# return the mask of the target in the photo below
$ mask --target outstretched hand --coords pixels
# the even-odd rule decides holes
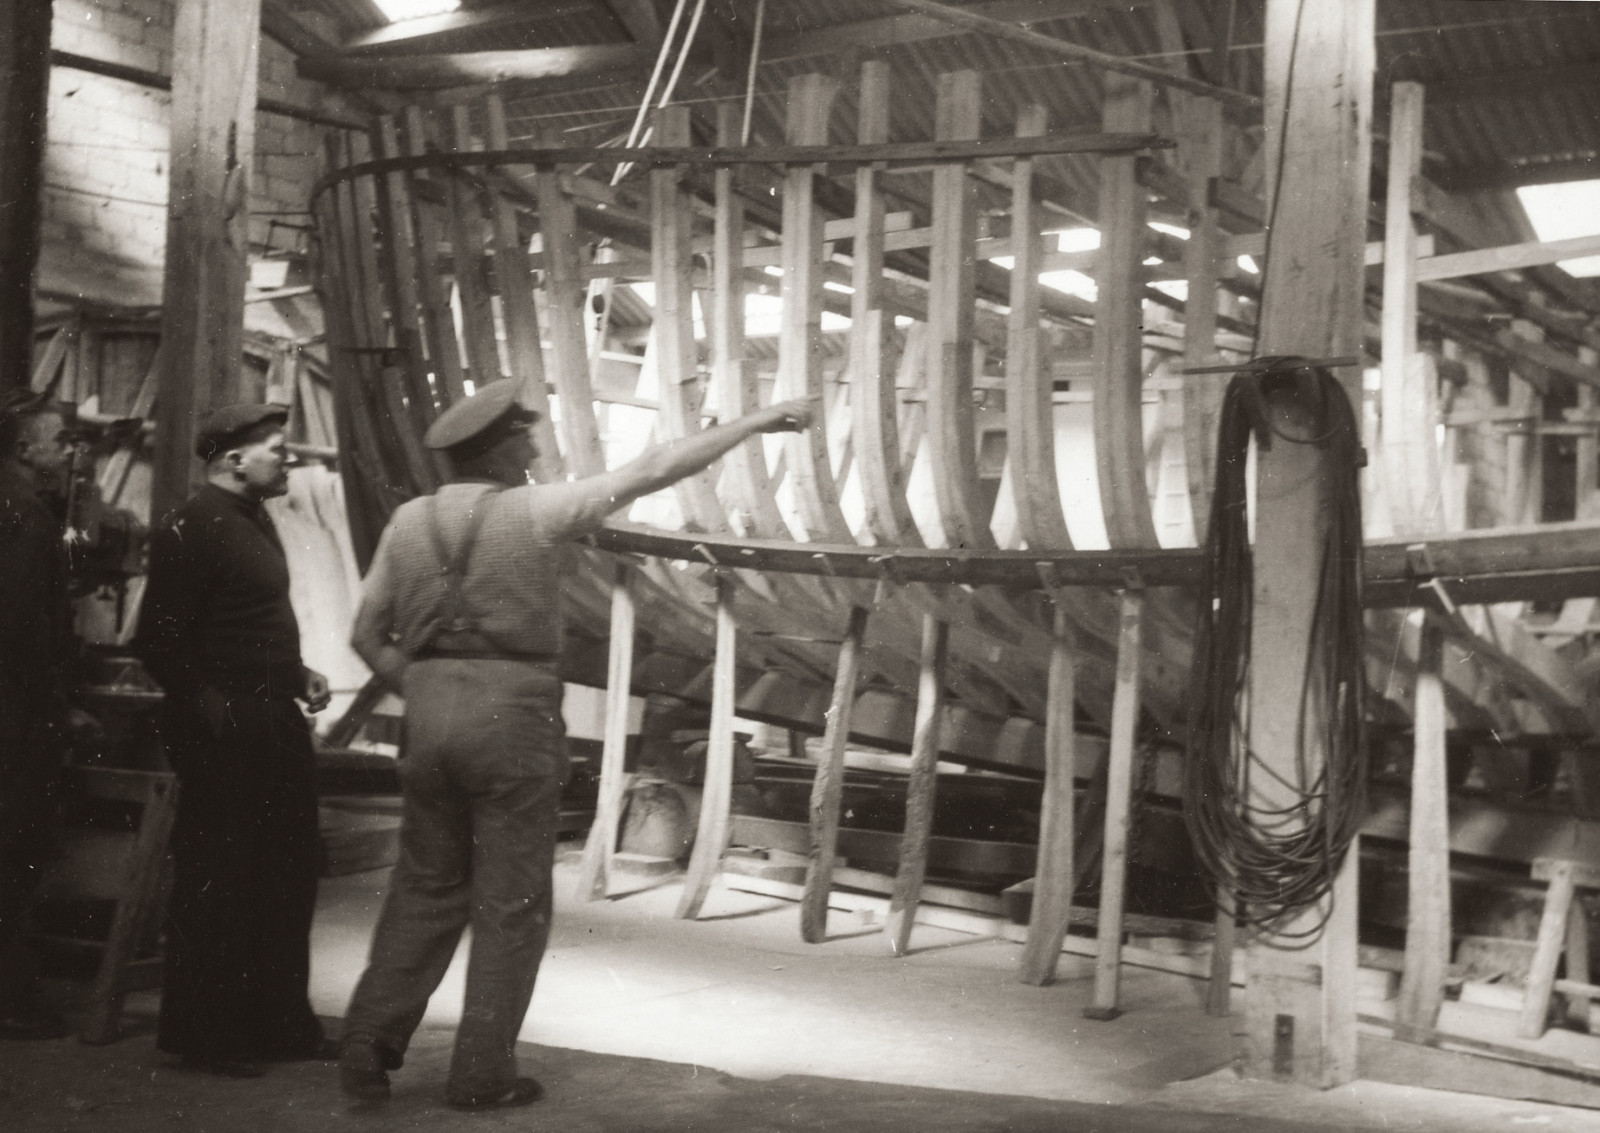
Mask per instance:
[[[762,432],[803,431],[812,424],[820,401],[819,397],[805,397],[774,404],[766,411],[772,420],[764,425]]]

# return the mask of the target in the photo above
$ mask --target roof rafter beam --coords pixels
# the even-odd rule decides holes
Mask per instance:
[[[452,50],[464,40],[490,30],[509,32],[526,29],[555,18],[594,10],[590,0],[574,0],[532,8],[523,0],[505,0],[497,4],[406,20],[350,36],[342,44],[342,55],[417,54]]]
[[[300,76],[344,88],[383,87],[398,89],[439,89],[480,83],[557,78],[611,71],[648,63],[654,58],[653,50],[630,43],[619,43],[534,49],[406,56],[302,57],[296,65]]]
[[[1563,65],[1481,71],[1433,81],[1423,80],[1427,109],[1434,110],[1488,99],[1501,100],[1510,97],[1557,93],[1572,87],[1594,88],[1596,74],[1600,74],[1600,58]]]

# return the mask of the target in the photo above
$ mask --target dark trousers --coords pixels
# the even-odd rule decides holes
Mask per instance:
[[[472,929],[464,1007],[457,1033],[448,1091],[472,1098],[508,1089],[516,1076],[514,1044],[529,1004],[551,924],[551,878],[560,796],[567,768],[560,682],[549,667],[497,660],[429,660],[413,663],[405,674],[406,726],[399,771],[404,798],[400,854],[373,941],[369,964],[355,991],[346,1019],[344,1041],[376,1044],[397,1067],[469,923]]]
[[[43,872],[54,854],[57,829],[55,819],[56,793],[62,759],[61,745],[43,710],[43,690],[21,688],[0,672],[0,1019],[27,1015],[36,1010],[38,957],[31,941],[31,920]]]
[[[219,734],[194,705],[180,701],[166,707],[162,731],[168,758],[180,781],[179,807],[172,836],[174,875],[168,913],[158,1047],[167,1052],[209,1059],[251,1058],[307,1051],[323,1038],[309,1002],[310,933],[321,861],[313,753],[306,721],[292,699],[231,694]]]

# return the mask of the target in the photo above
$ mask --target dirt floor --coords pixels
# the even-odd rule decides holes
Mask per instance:
[[[1600,1111],[1359,1081],[1329,1092],[1241,1079],[1233,1069],[1237,1021],[1205,1016],[1198,983],[1164,973],[1126,968],[1122,1018],[1103,1024],[1081,1018],[1093,981],[1089,963],[1065,956],[1057,984],[1039,989],[1016,981],[1016,944],[918,927],[909,958],[886,956],[880,930],[835,912],[826,944],[801,943],[793,904],[717,889],[697,922],[673,920],[678,885],[672,882],[594,905],[571,899],[572,862],[558,866],[557,926],[521,1046],[523,1069],[544,1081],[548,1097],[529,1108],[465,1114],[443,1106],[442,1091],[460,993],[460,964],[446,976],[387,1104],[353,1107],[341,1096],[332,1064],[279,1065],[255,1081],[219,1079],[180,1069],[154,1049],[155,992],[129,997],[121,1041],[96,1048],[71,1040],[0,1044],[0,1133],[124,1133],[486,1128],[733,1133],[773,1130],[950,1131],[1233,1131],[1382,1129],[1474,1133],[1531,1129],[1600,1133]],[[380,871],[325,881],[314,938],[313,1002],[333,1033],[362,961],[386,875]]]

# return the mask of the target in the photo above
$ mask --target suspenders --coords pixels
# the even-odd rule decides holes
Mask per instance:
[[[447,593],[439,632],[481,632],[463,594],[465,573],[483,523],[496,500],[500,487],[491,487],[474,500],[463,538],[453,556],[448,552],[439,520],[439,502],[437,494],[428,497],[428,529],[439,570],[445,581]]]

